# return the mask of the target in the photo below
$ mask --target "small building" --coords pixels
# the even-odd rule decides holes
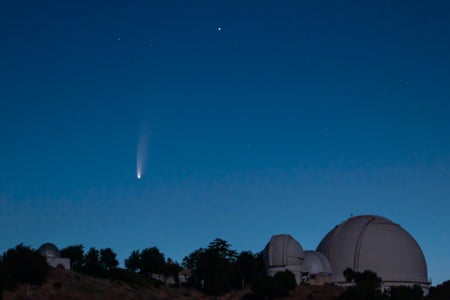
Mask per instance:
[[[184,284],[189,284],[193,275],[192,269],[183,269],[178,273],[179,279],[179,283],[183,285]]]
[[[70,269],[70,259],[68,258],[62,258],[58,249],[54,244],[50,243],[44,243],[44,244],[40,246],[38,250],[42,256],[46,258],[47,262],[50,266],[55,268],[59,266],[61,266],[68,270]]]

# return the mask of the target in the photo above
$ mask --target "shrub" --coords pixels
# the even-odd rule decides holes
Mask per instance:
[[[49,266],[46,260],[39,252],[21,244],[20,244],[14,248],[7,250],[3,255],[3,259],[1,263],[0,274],[0,278],[4,289],[12,289],[19,283],[42,284],[45,280],[49,271]]]

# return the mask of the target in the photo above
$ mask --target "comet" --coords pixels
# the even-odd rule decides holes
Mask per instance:
[[[143,130],[138,138],[136,158],[136,176],[138,180],[142,178],[144,171],[145,164],[148,151],[148,146],[147,148],[148,141],[147,134],[145,130]]]

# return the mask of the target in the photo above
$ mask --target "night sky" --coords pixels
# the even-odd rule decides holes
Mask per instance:
[[[0,252],[21,243],[37,248],[46,241],[61,247],[76,244],[99,248],[112,247],[121,263],[133,250],[156,246],[167,256],[180,262],[185,255],[219,237],[231,242],[233,249],[260,252],[273,234],[289,233],[307,249],[314,249],[327,232],[353,214],[376,214],[389,218],[412,234],[424,251],[433,285],[450,279],[450,37],[450,1],[240,1],[124,1],[31,1],[1,0],[0,11]],[[137,161],[141,162],[142,178],[137,180]]]

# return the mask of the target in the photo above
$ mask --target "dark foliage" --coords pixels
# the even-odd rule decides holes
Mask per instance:
[[[227,241],[217,238],[209,244],[207,248],[200,248],[194,251],[183,259],[183,267],[192,270],[193,275],[191,284],[211,295],[219,295],[227,292],[233,289],[239,289],[246,285],[252,284],[258,275],[264,274],[264,263],[261,255],[255,255],[248,251],[241,252],[238,256],[236,251],[231,249],[231,245]]]
[[[347,282],[355,283],[354,285],[346,289],[339,299],[372,300],[385,299],[388,297],[381,292],[381,284],[382,280],[375,272],[368,270],[363,271],[365,272],[356,272],[349,268],[343,271],[344,278],[345,277]]]
[[[354,287],[349,287],[339,298],[339,299],[360,300],[381,300],[388,299],[388,297],[380,291],[378,290],[372,290],[365,288],[361,286],[352,286]]]
[[[84,260],[84,264],[83,271],[87,274],[95,276],[100,276],[104,275],[103,269],[100,260],[100,252],[96,249],[93,247],[89,249],[89,250],[85,256]]]
[[[188,268],[192,269],[196,279],[194,283],[195,284],[206,292],[213,295],[219,295],[231,290],[234,276],[234,264],[237,255],[236,251],[230,249],[230,244],[224,240],[217,238],[209,244],[206,249],[201,248],[196,250],[188,256],[183,259],[183,265]]]
[[[165,262],[164,271],[164,275],[167,277],[173,277],[175,281],[175,284],[178,285],[179,283],[179,273],[182,269],[180,265],[172,260],[171,258],[168,258],[166,264]]]
[[[276,273],[273,277],[266,275],[262,275],[256,280],[252,286],[253,295],[247,295],[246,297],[249,299],[272,299],[277,298],[284,297],[288,296],[290,291],[296,287],[296,283],[294,274],[287,270],[285,271]]]
[[[179,279],[178,274],[181,270],[181,266],[169,258],[165,262],[164,254],[159,251],[159,248],[154,247],[144,249],[141,253],[139,250],[134,250],[126,260],[125,258],[125,265],[128,271],[132,273],[137,273],[148,276],[155,274],[162,275],[167,278],[170,277],[174,277],[175,284],[179,284]]]
[[[38,251],[22,244],[19,244],[14,248],[7,250],[3,255],[0,264],[0,277],[1,287],[4,289],[13,289],[17,284],[21,283],[40,284],[44,282],[49,272],[49,266],[45,258],[41,256]]]
[[[185,269],[194,269],[197,267],[201,256],[204,254],[205,250],[204,248],[200,248],[196,250],[195,250],[187,256],[183,258],[182,265]]]
[[[125,266],[127,269],[128,270],[132,272],[136,272],[140,271],[141,259],[140,253],[139,250],[133,250],[128,259],[125,259]]]
[[[429,291],[429,294],[426,299],[435,300],[446,300],[450,299],[450,280],[448,280],[439,285],[435,287],[431,287]]]
[[[362,272],[356,272],[351,269],[352,268],[347,268],[343,273],[345,278],[347,282],[351,282],[356,284],[357,285],[362,285],[372,289],[380,289],[382,280],[376,273],[370,270],[366,270]]]
[[[83,270],[84,262],[84,250],[83,245],[79,244],[80,245],[75,245],[69,246],[61,250],[60,253],[62,257],[69,258],[71,263],[71,269],[75,271],[81,271]]]
[[[117,268],[118,264],[116,257],[116,255],[111,248],[106,248],[98,250],[92,246],[86,254],[83,259],[83,263],[81,271],[87,274],[100,277],[110,277],[110,273]]]
[[[251,285],[259,274],[264,274],[264,264],[261,253],[256,255],[249,251],[242,251],[238,256],[235,262],[234,268],[235,276],[233,287],[237,288],[241,288],[247,285]]]
[[[150,247],[152,248],[147,248],[142,251],[140,255],[140,261],[139,268],[141,274],[149,275],[154,274],[164,274],[165,262],[164,254],[161,253],[157,247]]]
[[[113,252],[111,248],[100,249],[100,262],[101,266],[104,271],[108,272],[116,268],[118,268],[117,267],[119,263],[117,259],[116,258],[117,254]]]
[[[204,289],[207,293],[218,295],[226,292],[231,289],[232,267],[229,261],[217,251],[209,247],[202,256],[195,272],[199,277],[203,279]]]
[[[134,285],[143,286],[149,286],[158,287],[162,285],[163,283],[148,276],[133,272],[130,271],[126,269],[119,268],[115,268],[108,272],[108,278],[112,280],[115,280],[123,282]]]
[[[388,293],[389,295],[389,299],[394,300],[419,300],[424,299],[423,295],[423,291],[421,287],[417,285],[412,286],[414,287],[404,286],[400,286],[392,287],[390,288]]]

